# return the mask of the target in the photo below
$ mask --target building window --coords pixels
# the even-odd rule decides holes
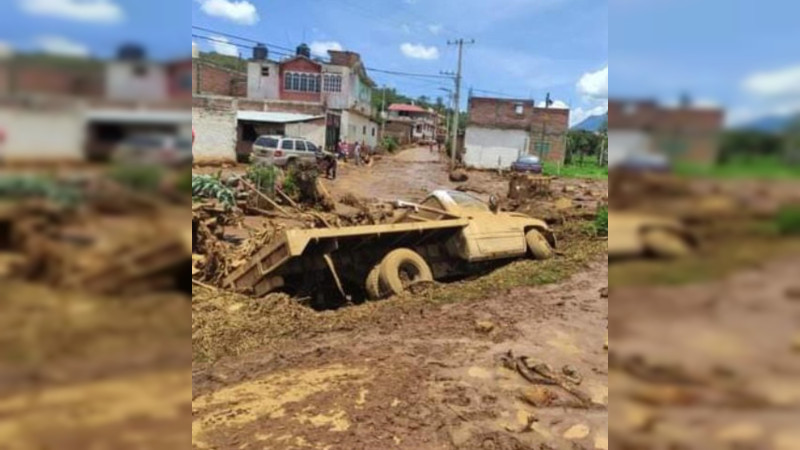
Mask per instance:
[[[524,112],[524,105],[520,103],[516,103],[518,104],[515,104],[515,114],[520,115],[522,115]]]
[[[261,76],[265,77],[269,77],[270,73],[269,68],[268,66],[262,66],[261,69]]]
[[[192,88],[192,82],[191,73],[186,72],[186,73],[181,74],[179,77],[179,86],[181,90],[186,91],[190,91]]]
[[[323,90],[326,92],[341,92],[342,88],[342,79],[341,75],[337,74],[325,74],[323,80]]]
[[[372,127],[371,133],[373,137],[375,137],[376,131],[375,127]]]
[[[367,127],[365,126],[363,126],[363,130],[362,133],[365,137],[367,133]]]
[[[311,73],[303,73],[287,72],[284,76],[284,89],[289,91],[308,92],[319,92],[319,75]]]

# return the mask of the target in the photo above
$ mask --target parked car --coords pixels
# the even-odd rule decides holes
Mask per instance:
[[[621,169],[626,171],[645,172],[666,173],[671,171],[671,165],[669,160],[665,155],[650,153],[635,153],[627,156],[617,164],[616,168]]]
[[[541,174],[543,170],[543,168],[539,157],[531,155],[522,155],[511,165],[511,169],[516,172],[526,172],[530,173]]]
[[[261,136],[255,141],[253,147],[252,160],[253,164],[272,165],[285,168],[290,168],[294,167],[302,161],[316,162],[321,158],[325,156],[334,156],[310,141],[302,138],[271,135],[273,136]]]
[[[192,165],[192,140],[187,138],[168,134],[137,134],[126,138],[115,147],[112,154],[112,160],[117,163],[130,164],[146,164],[161,165],[169,167],[181,167]]]

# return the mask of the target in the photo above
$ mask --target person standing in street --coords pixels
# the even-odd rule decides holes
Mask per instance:
[[[354,152],[354,156],[355,164],[359,166],[361,165],[361,152],[362,150],[360,141],[355,143]]]

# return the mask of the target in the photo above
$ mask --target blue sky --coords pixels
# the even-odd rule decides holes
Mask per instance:
[[[190,57],[190,48],[183,33],[189,26],[189,19],[186,15],[187,0],[0,0],[0,47],[11,47],[21,50],[45,50],[50,52],[103,57],[113,56],[118,46],[125,42],[136,42],[145,46],[152,57],[163,60]]]
[[[542,101],[548,92],[556,99],[572,107],[576,118],[585,116],[589,111],[602,112],[607,108],[608,9],[606,0],[191,0],[192,24],[217,31],[253,39],[292,49],[304,40],[316,50],[334,46],[360,53],[367,67],[417,73],[432,74],[455,70],[457,55],[455,47],[446,45],[448,40],[460,37],[476,40],[476,44],[465,47],[464,70],[464,98],[470,87]],[[371,76],[380,84],[387,84],[408,95],[447,96],[439,87],[452,88],[451,80],[415,79],[371,72]],[[193,37],[203,50],[211,50],[213,43]],[[237,50],[229,47],[218,46],[218,50]],[[208,36],[214,33],[193,31]],[[247,57],[249,50],[240,49]]]
[[[800,111],[800,2],[772,0],[610,0],[609,11],[613,32],[610,57],[615,61],[615,82],[611,90],[612,97],[652,97],[667,103],[673,102],[682,92],[688,92],[700,103],[715,104],[727,108],[729,123],[745,122],[764,115],[781,115]]]

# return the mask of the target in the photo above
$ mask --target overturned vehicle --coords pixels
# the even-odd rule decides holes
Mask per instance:
[[[552,257],[556,243],[555,235],[544,221],[518,213],[500,212],[493,197],[488,204],[463,192],[439,190],[432,193],[420,204],[398,201],[395,206],[401,211],[390,223],[376,225],[318,229],[289,229],[273,244],[262,249],[249,261],[225,279],[225,288],[258,296],[281,290],[322,302],[321,297],[332,292],[345,299],[362,296],[373,300],[400,294],[416,283],[451,279],[490,269],[518,258],[546,259]]]

